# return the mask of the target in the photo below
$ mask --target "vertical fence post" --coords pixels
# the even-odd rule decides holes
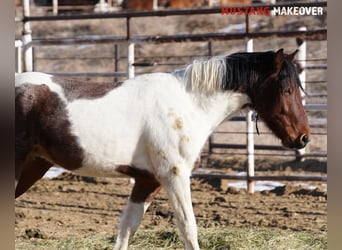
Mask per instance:
[[[299,78],[302,84],[303,89],[305,90],[306,88],[306,52],[307,46],[306,41],[300,38],[296,39],[298,51],[298,64],[300,68],[301,72],[299,74]],[[296,160],[300,160],[301,161],[303,160],[303,156],[306,152],[305,148],[297,150],[296,151]],[[302,100],[302,104],[305,105],[306,103],[305,98],[305,94],[302,90],[301,92]],[[307,31],[306,27],[303,26],[299,28],[299,31]]]
[[[135,76],[134,59],[134,43],[132,42],[128,42],[128,78],[133,78]]]
[[[128,47],[127,56],[127,76],[128,78],[132,78],[135,76],[134,59],[134,43],[130,41],[131,34],[130,33],[130,17],[127,17],[126,20],[126,30],[127,34],[126,35]]]
[[[134,43],[130,41],[131,37],[131,30],[130,21],[130,17],[127,17],[126,20],[126,30],[127,48],[127,77],[129,78],[133,78],[135,74],[134,69]]]
[[[153,8],[151,9],[156,10],[158,9],[158,0],[153,0]]]
[[[118,72],[119,70],[119,44],[115,44],[114,47],[114,72]],[[117,76],[114,77],[114,82],[117,82],[118,80]]]
[[[52,1],[53,7],[53,14],[56,15],[58,14],[58,0],[54,0]]]
[[[15,43],[15,50],[16,56],[15,54],[16,58],[15,65],[16,66],[15,71],[17,73],[22,73],[22,42],[20,40],[16,40]]]
[[[254,130],[252,118],[253,111],[249,110],[247,114],[246,120],[247,138],[247,154],[248,158],[247,177],[247,189],[249,193],[254,193],[254,181],[250,180],[250,177],[254,176]],[[249,52],[253,52],[253,39],[247,38],[246,45],[246,51]],[[246,15],[246,32],[248,35],[249,31],[249,18],[247,13]]]
[[[32,71],[33,69],[33,55],[31,41],[32,43],[32,38],[30,24],[28,21],[24,21],[23,24],[23,29],[22,40],[23,44],[24,62],[24,70],[27,71]],[[30,0],[23,0],[23,17],[30,16]]]
[[[100,12],[105,12],[106,10],[106,5],[105,0],[100,0],[99,2],[100,8]]]
[[[211,155],[212,153],[212,148],[213,138],[212,133],[209,137],[208,142],[208,155]],[[212,57],[212,43],[210,40],[208,43],[208,56],[209,58]]]
[[[247,153],[248,157],[247,178],[247,189],[249,193],[254,193],[254,181],[250,180],[249,176],[250,177],[254,176],[254,128],[252,118],[253,111],[249,110],[247,114],[246,120],[247,138]],[[248,39],[246,44],[246,48],[247,52],[253,52],[253,39]]]

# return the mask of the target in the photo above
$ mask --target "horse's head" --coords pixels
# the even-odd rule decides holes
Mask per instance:
[[[301,84],[293,60],[297,51],[289,55],[283,53],[283,49],[281,49],[273,54],[274,56],[271,69],[259,83],[253,103],[255,109],[263,120],[276,136],[280,138],[284,146],[297,149],[304,148],[310,140],[310,132],[308,120],[306,113],[302,104],[301,91],[300,93]]]

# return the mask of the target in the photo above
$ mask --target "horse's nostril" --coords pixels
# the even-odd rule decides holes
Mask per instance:
[[[300,140],[301,142],[306,144],[307,143],[310,141],[309,137],[305,134],[303,134],[300,138]]]

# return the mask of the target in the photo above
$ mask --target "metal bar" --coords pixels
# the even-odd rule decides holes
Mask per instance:
[[[222,14],[222,7],[215,7],[213,8],[200,8],[178,9],[164,9],[148,11],[127,11],[108,13],[102,13],[80,14],[71,15],[49,16],[24,16],[22,20],[25,21],[49,21],[64,20],[97,19],[116,18],[139,17],[162,16],[185,15],[211,14]],[[239,6],[233,6],[236,7],[252,7],[256,8],[261,7],[271,7],[269,8],[278,7],[292,7],[295,5],[299,7],[308,7],[312,6],[321,7],[327,7],[327,1],[313,2],[309,2],[305,3],[301,2],[292,2],[290,3],[284,3],[275,5],[265,4],[258,4]]]
[[[199,42],[211,40],[226,40],[243,39],[247,37],[252,38],[264,38],[276,36],[279,37],[303,37],[308,38],[313,37],[320,38],[324,37],[326,40],[327,33],[327,29],[319,29],[321,30],[307,31],[275,31],[267,32],[241,33],[217,33],[195,34],[178,35],[156,36],[139,36],[131,38],[130,37],[130,41],[135,43],[140,42],[154,42],[158,43],[181,42]],[[31,43],[26,46],[43,45],[54,45],[77,44],[102,43],[107,43],[114,42],[118,43],[123,42],[127,42],[127,37],[107,36],[87,36],[89,37],[73,38],[60,38],[38,39],[33,39]],[[127,33],[128,38],[131,36]]]
[[[114,47],[114,72],[118,72],[119,70],[119,44],[115,44]],[[114,79],[115,83],[117,80],[116,76]]]
[[[311,70],[326,69],[327,69],[327,65],[326,64],[324,65],[310,65],[305,67],[305,69]]]
[[[130,30],[130,17],[127,17],[126,20],[126,38],[128,41],[131,37]]]
[[[306,81],[306,83],[315,84],[326,83],[329,81],[325,80],[326,81],[321,80],[323,81]]]
[[[209,156],[212,152],[213,147],[212,149],[213,138],[213,135],[211,134],[208,139],[208,150]],[[212,42],[210,41],[208,41],[208,57],[211,57],[212,55]]]
[[[24,70],[27,71],[33,71],[33,54],[32,47],[28,45],[32,42],[32,33],[30,25],[30,22],[24,19],[23,24],[23,33],[22,37],[23,47]],[[30,16],[30,1],[28,0],[23,0],[23,16],[28,17]]]
[[[304,91],[301,90],[302,104],[305,105],[306,103],[305,97],[306,83],[306,58],[307,44],[305,40],[297,37],[296,39],[298,52],[297,57],[299,61],[299,66],[302,70],[299,74],[299,78],[302,84],[302,87]],[[306,152],[306,148],[304,148],[296,150],[296,159],[299,160],[303,160],[302,155]],[[303,26],[299,28],[299,31],[307,31],[307,27]]]
[[[31,43],[31,46],[36,45],[67,45],[72,44],[70,45],[77,44],[88,44],[93,43],[97,44],[104,43],[114,43],[112,42],[119,43],[125,43],[127,42],[127,38],[125,37],[109,36],[83,36],[85,37],[73,38],[57,38],[37,39],[33,39]]]
[[[313,152],[309,153],[306,153],[302,156],[307,157],[327,157],[327,152]]]
[[[216,131],[212,133],[215,134],[238,134],[245,135],[246,133],[246,132],[230,131]],[[311,135],[327,135],[327,133],[325,132],[311,132]],[[271,132],[259,132],[259,134],[272,135],[274,134]],[[257,134],[255,131],[254,134]]]
[[[128,43],[127,54],[127,71],[128,69],[127,76],[129,78],[133,78],[135,75],[134,58],[134,43],[130,42]]]
[[[305,104],[304,107],[305,109],[310,110],[327,110],[327,104]]]
[[[14,72],[18,73],[22,73],[22,42],[19,40],[15,40],[15,47],[16,59],[15,63],[16,67],[16,71]]]
[[[299,37],[308,40],[327,40],[327,29],[317,29],[319,30],[297,31],[274,31],[264,32],[242,33],[218,33],[196,34],[173,35],[157,36],[145,36],[135,37],[131,39],[135,42],[154,42],[158,43],[179,42],[201,42],[211,40],[211,41],[226,40],[236,40],[243,39],[247,37],[252,39],[253,38],[267,38],[275,36],[276,37],[287,37],[285,38],[294,37]]]
[[[257,150],[266,150],[283,151],[294,152],[294,150],[293,149],[289,149],[282,146],[263,145],[254,145],[254,149]],[[231,149],[245,149],[246,147],[246,145],[242,144],[228,144],[216,143],[212,143],[212,148]],[[319,156],[326,156],[326,154],[324,153],[315,154],[313,153],[305,153],[304,156],[314,156],[312,155]]]
[[[59,14],[58,13],[58,0],[53,0],[52,3],[53,7],[52,5],[53,13],[55,15]]]
[[[293,153],[292,155],[291,152],[285,152],[286,154],[283,152],[275,153],[260,153],[256,151],[255,155],[257,156],[270,157],[276,157],[274,156],[282,157],[286,158],[293,157]],[[307,156],[310,157],[325,158],[328,156],[323,153],[317,153],[319,154],[313,153],[309,153],[311,154]],[[213,154],[218,155],[227,155],[227,154],[231,155],[231,153],[223,152],[213,152]],[[235,151],[234,154],[235,155],[241,155],[245,156],[248,154]]]
[[[212,143],[212,148],[232,149],[246,149],[246,144],[230,144],[216,143]],[[282,146],[264,145],[254,145],[254,149],[259,150],[273,150],[290,151],[294,151],[294,150],[286,148]]]
[[[306,96],[304,97],[309,98],[326,98],[329,96],[326,94],[322,94],[312,93],[314,94],[309,94]]]
[[[322,176],[311,176],[307,175],[297,176],[251,176],[249,177],[245,175],[243,176],[238,175],[220,174],[206,174],[194,172],[191,177],[194,178],[218,179],[225,179],[240,180],[244,180],[249,179],[255,181],[263,181],[267,180],[280,181],[320,181],[325,182],[327,181],[327,177],[326,175]]]
[[[149,67],[158,65],[158,63],[154,62],[136,62],[132,64],[133,66],[138,67]]]
[[[250,177],[253,177],[255,173],[254,146],[254,124],[252,120],[252,118],[254,111],[250,110],[249,110],[247,114],[246,121],[247,137],[246,135],[247,145],[247,157],[248,161],[247,172],[248,179],[247,180],[247,189],[249,193],[254,193],[254,183]],[[246,51],[249,52],[253,52],[253,39],[248,38],[246,42]],[[247,14],[246,17],[246,33],[249,33],[249,19]]]
[[[59,76],[64,76],[68,77],[72,76],[89,77],[125,77],[127,76],[127,72],[45,72],[48,74]]]

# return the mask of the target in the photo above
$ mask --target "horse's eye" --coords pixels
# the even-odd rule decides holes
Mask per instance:
[[[283,91],[284,96],[285,95],[291,95],[292,94],[292,90],[289,88],[285,89]]]

